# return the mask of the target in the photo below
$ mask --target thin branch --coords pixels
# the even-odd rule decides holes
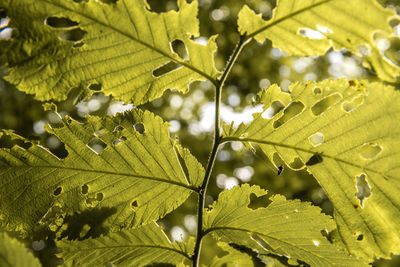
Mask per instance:
[[[195,246],[194,250],[194,254],[192,255],[193,267],[199,267],[202,239],[205,234],[202,227],[203,221],[203,214],[205,206],[205,201],[206,193],[218,150],[221,143],[220,128],[220,113],[221,95],[222,89],[227,78],[240,53],[244,46],[248,43],[249,39],[246,40],[244,36],[240,36],[239,42],[237,44],[233,52],[226,65],[225,69],[216,86],[215,103],[215,121],[214,140],[212,150],[209,158],[204,177],[202,184],[199,190],[198,207],[197,233]]]

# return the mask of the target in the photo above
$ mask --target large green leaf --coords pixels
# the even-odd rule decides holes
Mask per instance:
[[[264,106],[265,113],[255,114],[253,122],[247,125],[242,124],[236,129],[224,125],[226,140],[239,140],[257,143],[270,159],[278,165],[281,159],[294,169],[301,169],[305,167],[313,174],[325,191],[335,208],[335,216],[340,236],[351,253],[370,259],[374,257],[389,257],[390,253],[400,253],[400,177],[399,173],[400,151],[400,128],[396,126],[400,120],[400,94],[391,87],[376,83],[349,81],[343,80],[328,80],[318,83],[310,82],[293,84],[290,88],[291,94],[283,92],[275,85],[259,93],[259,97]],[[286,107],[270,119],[266,116],[271,109],[266,110],[271,106],[276,108],[282,105]]]
[[[140,225],[156,219],[173,210],[186,200],[189,196],[200,184],[204,171],[200,163],[186,150],[169,137],[168,124],[149,112],[135,110],[126,114],[103,118],[88,116],[85,124],[66,118],[61,128],[48,127],[48,131],[56,136],[64,143],[69,155],[65,159],[59,159],[42,146],[34,144],[27,150],[17,145],[10,149],[0,149],[0,200],[1,222],[8,225],[8,229],[19,229],[25,231],[30,231],[40,224],[57,226],[65,213],[93,208],[108,210],[111,214],[107,221],[114,228]],[[100,152],[102,146],[107,146]],[[5,133],[15,137],[12,133]]]
[[[295,260],[300,260],[312,266],[363,266],[362,262],[348,255],[332,244],[322,235],[321,231],[332,232],[335,224],[330,217],[322,214],[319,208],[297,200],[287,200],[282,196],[276,195],[270,198],[271,203],[267,206],[255,209],[249,208],[251,195],[259,197],[268,193],[257,186],[250,186],[246,184],[221,193],[216,201],[206,213],[204,220],[204,228],[206,232],[210,232],[219,239],[243,245],[261,251],[266,250],[273,254],[285,256]]]
[[[5,267],[40,267],[41,265],[38,259],[33,256],[33,254],[28,252],[26,247],[21,243],[15,239],[11,238],[5,233],[0,233],[0,266]]]
[[[389,20],[395,16],[395,11],[383,8],[374,0],[305,0],[301,1],[289,0],[279,0],[271,20],[265,21],[246,6],[240,11],[238,22],[240,33],[249,37],[254,37],[259,43],[267,39],[271,40],[274,47],[279,48],[288,54],[304,56],[313,55],[323,55],[331,46],[336,50],[346,48],[359,55],[365,55],[365,66],[372,67],[380,78],[389,81],[395,81],[400,74],[400,68],[388,60],[378,48],[374,41],[374,34],[379,31],[384,32],[388,35],[392,35],[393,31],[389,25]],[[315,39],[306,35],[310,32],[314,33]]]
[[[178,0],[179,11],[171,11],[159,14],[150,11],[145,0],[120,0],[113,4],[105,4],[100,1],[95,1],[51,0],[2,0],[0,7],[5,8],[10,20],[9,26],[15,29],[11,40],[1,41],[2,51],[2,60],[6,62],[10,68],[10,75],[6,78],[24,92],[35,95],[38,100],[64,100],[72,88],[79,87],[83,96],[99,90],[107,95],[112,95],[118,99],[136,104],[141,104],[161,96],[165,90],[174,88],[182,92],[187,92],[189,83],[195,80],[215,79],[219,72],[215,69],[213,57],[217,47],[212,37],[205,46],[190,39],[199,36],[199,23],[196,17],[198,4],[196,0],[189,4],[184,0]],[[184,44],[188,57],[172,49],[174,42]],[[61,39],[70,36],[73,40],[83,38],[75,42]],[[159,69],[166,65],[171,66],[170,69]],[[182,67],[169,72],[167,72],[178,65]],[[84,32],[84,36],[78,36]]]
[[[183,244],[175,243],[171,243],[167,236],[158,225],[152,223],[134,230],[125,230],[118,232],[112,233],[106,236],[94,239],[89,239],[81,241],[73,241],[61,240],[56,243],[62,250],[61,257],[63,258],[65,266],[105,266],[112,263],[116,266],[145,266],[153,264],[161,264],[155,266],[168,266],[168,264],[178,264],[190,259],[189,253]]]

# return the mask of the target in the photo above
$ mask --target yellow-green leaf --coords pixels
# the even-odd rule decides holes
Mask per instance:
[[[74,241],[62,240],[57,242],[57,246],[61,248],[62,252],[60,256],[63,258],[65,266],[104,266],[112,264],[116,266],[145,266],[153,264],[160,264],[161,266],[169,264],[179,264],[190,258],[187,251],[184,250],[182,244],[172,243],[158,225],[152,223],[134,230],[124,230],[119,232],[111,233],[106,236],[94,239],[89,239],[81,241]]]
[[[356,54],[365,56],[364,66],[373,68],[381,79],[394,82],[400,74],[400,68],[385,57],[374,41],[374,34],[378,32],[384,32],[388,37],[394,34],[389,24],[390,19],[394,19],[395,15],[393,10],[385,9],[374,0],[304,0],[300,1],[290,0],[278,0],[276,8],[271,19],[267,21],[264,20],[247,6],[243,7],[239,14],[238,24],[240,33],[249,37],[254,37],[259,43],[267,39],[271,40],[274,46],[289,54],[302,56],[317,55],[323,55],[331,46],[336,50],[346,48]]]
[[[196,0],[189,4],[184,0],[178,0],[179,11],[171,11],[159,14],[150,11],[146,0],[120,0],[108,5],[100,1],[86,1],[34,0],[5,0],[0,4],[10,18],[9,27],[14,28],[11,40],[1,40],[2,52],[1,58],[8,64],[10,73],[6,78],[24,92],[35,95],[37,100],[64,100],[72,88],[80,87],[82,98],[99,91],[126,102],[141,104],[161,96],[166,89],[176,89],[182,92],[187,92],[189,83],[195,80],[215,79],[219,74],[214,65],[213,57],[216,50],[215,37],[211,38],[205,46],[200,44],[191,39],[199,36],[199,23],[196,17],[198,5]],[[174,50],[174,44],[181,45],[181,50]]]
[[[32,253],[28,252],[26,247],[16,239],[10,237],[5,233],[0,233],[0,266],[5,267],[40,267],[41,265],[38,259],[34,257]]]
[[[364,263],[348,255],[330,242],[322,235],[321,231],[331,232],[335,226],[334,222],[329,216],[322,214],[319,208],[298,200],[286,200],[283,196],[275,195],[270,198],[271,203],[265,207],[255,209],[249,208],[251,195],[259,197],[268,193],[258,187],[245,184],[223,192],[219,195],[218,199],[205,214],[204,221],[204,228],[207,233],[211,232],[216,237],[225,241],[243,245],[261,252],[266,251],[273,254],[286,256],[294,260],[300,260],[312,266],[364,266]]]
[[[283,161],[293,169],[307,168],[314,176],[326,192],[335,209],[334,217],[338,225],[338,237],[343,240],[346,247],[353,254],[371,260],[375,257],[389,257],[391,253],[400,254],[400,177],[399,173],[400,151],[400,128],[396,126],[400,120],[400,93],[391,87],[378,83],[348,81],[343,80],[326,80],[319,83],[309,82],[291,84],[290,93],[282,92],[278,86],[274,85],[260,92],[259,97],[264,106],[264,112],[255,114],[253,122],[247,125],[242,124],[236,130],[225,125],[226,140],[240,140],[247,143],[257,143],[260,147],[273,162]],[[286,106],[270,119],[271,106]]]
[[[182,204],[200,184],[204,174],[203,168],[189,152],[169,137],[168,124],[158,117],[149,112],[135,111],[111,117],[101,118],[89,115],[84,124],[65,117],[62,127],[48,127],[48,132],[55,135],[64,143],[68,156],[63,159],[58,158],[42,146],[33,144],[27,150],[17,145],[10,149],[0,149],[0,212],[1,223],[7,225],[9,229],[29,232],[41,225],[49,226],[54,230],[60,225],[65,214],[94,208],[108,210],[111,215],[107,219],[107,225],[115,229],[126,226],[137,226],[162,217]],[[13,133],[5,132],[15,138],[20,138]],[[186,175],[185,168],[190,176]]]

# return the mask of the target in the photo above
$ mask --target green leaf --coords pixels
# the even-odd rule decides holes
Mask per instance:
[[[261,149],[273,162],[283,161],[293,169],[305,168],[314,175],[327,194],[335,209],[335,219],[338,224],[339,237],[343,240],[346,247],[351,253],[371,260],[375,257],[389,257],[391,253],[400,254],[400,189],[399,182],[400,128],[396,126],[400,120],[400,94],[391,87],[376,83],[350,81],[342,80],[326,80],[319,83],[309,82],[292,84],[290,88],[291,94],[283,92],[275,85],[259,93],[260,100],[264,105],[264,112],[255,114],[253,122],[247,125],[241,124],[237,130],[224,125],[226,137],[225,141],[232,140],[257,143]],[[267,115],[271,113],[270,107],[286,106],[269,120]]]
[[[254,265],[252,257],[246,253],[234,248],[228,244],[223,242],[218,242],[217,245],[222,249],[228,253],[228,254],[225,255],[221,257],[215,256],[212,261],[210,265],[207,266],[212,267],[219,267],[223,266],[228,267],[234,267],[238,266],[245,267],[252,267],[256,266]]]
[[[379,49],[374,41],[374,34],[378,32],[384,33],[388,36],[393,35],[393,30],[389,24],[389,19],[394,19],[395,15],[393,10],[385,9],[374,0],[305,0],[301,1],[287,0],[279,0],[271,20],[265,21],[246,6],[243,7],[239,14],[238,23],[240,33],[254,38],[261,43],[266,39],[271,40],[274,46],[289,54],[303,56],[322,55],[332,47],[336,50],[346,48],[354,53],[365,57],[364,66],[372,68],[382,80],[395,81],[400,74],[400,68],[387,59]],[[307,33],[312,33],[311,38]]]
[[[171,11],[159,14],[150,11],[145,0],[130,1],[120,0],[113,4],[105,4],[100,1],[81,1],[77,3],[71,0],[66,1],[52,0],[4,0],[0,5],[6,10],[10,20],[9,26],[15,29],[11,40],[1,41],[2,51],[2,60],[6,62],[11,69],[7,80],[16,85],[20,90],[34,95],[39,100],[64,100],[72,88],[79,87],[83,98],[99,91],[126,102],[141,104],[161,96],[166,89],[176,89],[182,92],[187,92],[189,83],[196,80],[215,80],[219,73],[215,68],[213,57],[216,50],[215,36],[211,38],[205,46],[197,43],[191,39],[199,36],[199,23],[196,17],[198,4],[196,0],[189,4],[184,0],[178,0],[179,11]],[[180,44],[182,51],[186,51],[187,57],[172,49],[175,43]]]
[[[204,169],[189,152],[169,137],[168,124],[158,117],[149,112],[135,110],[129,113],[103,118],[88,115],[87,122],[82,124],[67,117],[60,128],[48,127],[48,132],[55,135],[64,143],[69,155],[65,159],[59,159],[42,146],[34,144],[27,150],[17,145],[10,149],[0,149],[0,211],[2,224],[8,224],[8,229],[30,231],[41,224],[55,228],[61,224],[65,213],[76,212],[92,208],[109,209],[112,214],[106,221],[115,229],[127,226],[134,227],[162,217],[182,204],[200,184],[204,174]],[[186,177],[183,164],[188,171],[190,177]],[[4,132],[16,138],[20,138],[13,133]],[[100,151],[105,146],[104,150]]]
[[[333,245],[322,235],[321,231],[332,231],[335,225],[332,219],[328,216],[321,214],[320,209],[307,203],[296,200],[286,200],[283,196],[277,195],[270,198],[271,202],[268,206],[255,209],[249,208],[251,195],[259,197],[268,193],[258,187],[245,184],[222,192],[206,214],[204,218],[204,228],[207,233],[211,232],[218,239],[239,244],[262,251],[266,250],[271,253],[284,256],[303,261],[312,266],[363,266],[362,262],[348,255]]]
[[[24,245],[17,240],[9,237],[6,233],[0,233],[0,266],[5,267],[40,267],[41,265],[38,259],[33,256],[33,254],[28,252]]]
[[[66,266],[106,266],[106,264],[113,264],[117,266],[145,266],[149,264],[177,264],[181,263],[186,259],[190,259],[188,252],[184,250],[182,244],[175,243],[171,243],[167,236],[157,224],[153,223],[134,230],[125,230],[118,232],[112,233],[106,236],[94,239],[88,239],[81,241],[73,241],[61,240],[56,243],[62,250],[61,256]]]

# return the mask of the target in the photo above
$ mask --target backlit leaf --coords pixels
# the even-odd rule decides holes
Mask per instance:
[[[215,37],[211,38],[205,46],[195,42],[192,38],[199,37],[199,23],[196,17],[198,4],[196,0],[189,4],[184,0],[178,0],[179,11],[171,11],[159,14],[150,11],[145,0],[120,0],[110,4],[92,0],[76,2],[71,0],[4,0],[0,4],[6,11],[10,19],[9,27],[14,28],[12,39],[0,41],[2,48],[1,58],[10,66],[10,73],[7,79],[21,90],[34,96],[39,100],[64,100],[72,88],[79,87],[83,98],[95,92],[101,91],[118,99],[136,104],[141,104],[161,96],[166,89],[176,89],[182,92],[187,92],[189,83],[195,80],[215,79],[219,74],[214,65],[213,55],[216,50]],[[187,56],[174,50],[174,44],[181,45],[181,50],[186,51]]]
[[[344,240],[345,246],[351,253],[371,260],[375,257],[389,257],[390,253],[400,253],[400,177],[399,173],[400,151],[400,128],[396,126],[400,120],[400,94],[391,87],[376,83],[349,81],[343,80],[328,80],[318,83],[310,82],[293,84],[290,88],[291,94],[282,92],[278,86],[274,85],[258,94],[264,106],[264,112],[255,114],[253,122],[247,125],[242,124],[236,130],[225,125],[225,135],[231,137],[224,140],[243,140],[249,146],[251,142],[256,143],[273,162],[283,161],[293,169],[302,169],[306,167],[314,176],[326,192],[335,209],[334,216],[338,224],[339,238]],[[266,115],[271,114],[270,107],[274,102],[286,107],[270,118]]]
[[[388,37],[394,34],[389,24],[389,20],[395,17],[394,11],[382,7],[374,0],[304,0],[300,1],[290,0],[279,0],[276,8],[271,19],[267,21],[262,20],[261,15],[257,15],[245,5],[239,14],[238,24],[240,33],[254,38],[261,43],[266,39],[271,40],[274,46],[289,54],[302,56],[317,55],[323,55],[332,46],[336,51],[345,48],[356,54],[365,56],[364,66],[373,68],[381,79],[394,82],[400,74],[400,68],[387,59],[377,45],[374,39],[376,32],[384,32]]]
[[[66,213],[81,211],[92,208],[101,209],[110,209],[111,215],[106,222],[114,229],[126,226],[137,226],[162,217],[182,204],[199,185],[204,174],[203,168],[189,152],[169,137],[168,124],[149,112],[135,110],[126,114],[102,118],[88,115],[87,122],[83,124],[66,117],[61,128],[48,127],[48,132],[58,137],[65,145],[68,155],[65,159],[59,159],[42,146],[33,144],[27,150],[17,145],[10,149],[0,149],[0,197],[1,223],[14,230],[32,231],[38,225],[48,225],[53,229],[60,225]],[[185,173],[182,164],[186,165],[190,178]],[[5,132],[15,138],[20,138],[11,133]]]
[[[89,239],[81,241],[75,241],[61,240],[56,243],[62,250],[60,257],[63,258],[65,266],[104,266],[112,264],[116,266],[145,266],[149,264],[160,264],[160,266],[166,266],[168,264],[179,264],[190,258],[187,253],[179,244],[171,242],[159,226],[154,223],[149,224],[134,230],[124,230],[119,232],[111,233],[106,236],[94,239]]]
[[[249,208],[251,195],[259,197],[268,193],[257,186],[251,186],[247,185],[237,186],[232,189],[222,192],[206,214],[204,221],[205,232],[210,232],[216,237],[224,241],[240,244],[259,251],[267,251],[274,254],[289,257],[293,260],[300,260],[312,266],[364,266],[362,262],[348,255],[332,244],[322,235],[321,231],[332,231],[335,225],[332,219],[328,216],[321,214],[320,209],[307,203],[296,200],[286,200],[283,196],[277,195],[270,198],[271,202],[268,206],[255,209]]]
[[[41,266],[38,259],[34,257],[32,253],[28,252],[26,247],[21,243],[15,239],[10,237],[5,233],[0,233],[0,266],[5,267],[37,267]]]

